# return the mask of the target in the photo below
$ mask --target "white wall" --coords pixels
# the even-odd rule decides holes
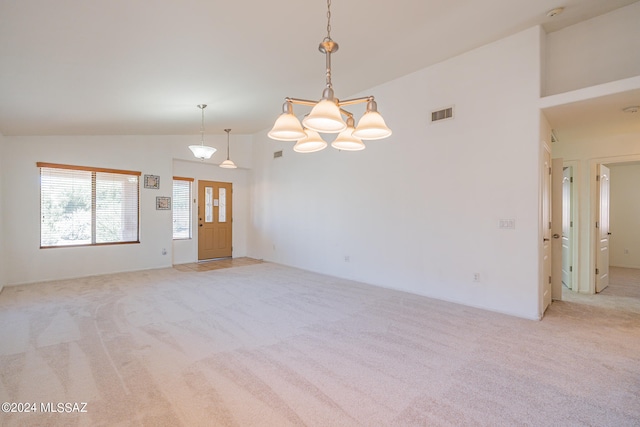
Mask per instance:
[[[539,318],[539,160],[540,122],[537,104],[540,94],[541,30],[536,27],[359,94],[375,95],[379,109],[394,132],[390,139],[368,142],[364,152],[339,152],[330,148],[317,154],[294,154],[290,144],[269,140],[264,132],[255,136],[249,256],[387,287],[530,318]],[[429,125],[430,111],[455,104],[455,119]],[[499,219],[516,219],[516,230],[499,230]],[[284,157],[273,160],[273,151],[284,149]],[[473,283],[473,273],[480,273],[481,282]],[[358,118],[363,112],[352,108]]]
[[[6,258],[6,250],[4,230],[4,212],[3,207],[4,193],[3,184],[5,180],[4,177],[4,161],[5,157],[4,150],[4,136],[0,132],[0,293],[6,282],[7,277],[6,270],[6,266],[5,262]]]
[[[233,216],[232,235],[233,257],[241,257],[247,255],[247,230],[249,214],[249,204],[248,169],[225,169],[218,166],[196,161],[173,160],[173,170],[175,176],[189,177],[195,179],[192,186],[192,199],[198,199],[198,180],[206,180],[232,183],[233,195],[232,204]],[[198,260],[198,236],[197,203],[192,205],[192,239],[173,240],[173,264],[192,263]],[[235,161],[235,155],[230,158]]]
[[[547,34],[546,86],[545,95],[551,95],[640,75],[640,5],[640,1],[630,5],[566,28]]]
[[[188,145],[199,139],[195,136],[57,136],[5,137],[3,155],[3,181],[12,185],[5,185],[3,195],[5,229],[3,240],[11,250],[7,252],[7,284],[16,284],[133,270],[168,267],[172,265],[172,224],[171,211],[156,211],[155,206],[155,196],[172,196],[173,159],[192,159]],[[140,244],[40,249],[39,210],[39,170],[36,166],[37,161],[140,171],[144,174],[160,175],[160,190],[140,189]],[[234,160],[245,169],[251,162],[250,137],[236,137],[239,141],[234,144]],[[220,135],[207,136],[207,143],[220,149],[208,163],[217,164],[226,158],[226,136]],[[167,255],[162,255],[162,248],[167,249]],[[247,172],[237,172],[241,175]]]
[[[610,245],[610,265],[614,266],[632,268],[640,268],[640,164],[630,163],[631,164],[614,165],[610,166],[611,178],[610,223],[612,233]]]

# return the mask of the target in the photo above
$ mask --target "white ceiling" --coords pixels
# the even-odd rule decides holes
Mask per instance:
[[[234,133],[252,133],[270,127],[280,111],[285,96],[318,99],[324,86],[324,57],[316,48],[326,34],[326,1],[320,0],[224,1],[219,0],[0,0],[0,132],[5,135],[198,134],[201,114],[195,105],[206,102],[205,118],[207,133],[221,133],[224,128],[232,128]],[[550,32],[638,1],[629,0],[334,0],[332,6],[332,37],[341,47],[333,57],[333,82],[337,97],[343,98],[538,24]],[[564,5],[566,12],[553,18],[546,17],[547,10]]]
[[[580,141],[586,139],[596,139],[600,137],[605,138],[612,135],[640,135],[640,111],[633,113],[623,111],[625,107],[640,106],[640,88],[588,99],[547,108],[543,110],[552,127],[559,141]]]

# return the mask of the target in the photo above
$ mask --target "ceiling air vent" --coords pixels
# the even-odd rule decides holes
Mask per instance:
[[[283,156],[283,151],[281,150],[279,151],[274,152],[273,157],[275,158],[273,159],[278,158],[279,158]]]
[[[453,118],[453,107],[450,107],[436,111],[431,112],[431,123],[439,121]]]

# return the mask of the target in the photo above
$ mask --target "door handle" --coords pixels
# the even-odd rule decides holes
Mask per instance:
[[[202,227],[203,225],[204,224],[199,224],[199,227]]]
[[[555,239],[557,239],[561,236],[557,233],[556,233],[551,236]]]
[[[551,240],[547,238],[543,238],[543,242],[544,240],[545,242]]]
[[[609,235],[612,235],[612,233],[610,232],[606,233]]]

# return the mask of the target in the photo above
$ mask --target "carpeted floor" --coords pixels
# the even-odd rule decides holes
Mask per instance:
[[[272,264],[264,263],[227,269],[198,272],[169,269],[120,274],[5,288],[0,295],[0,401],[35,404],[36,413],[0,413],[0,424],[4,426],[387,426],[519,426],[640,426],[640,299],[615,293],[614,283],[607,294],[588,296],[565,292],[565,300],[553,303],[542,322],[530,321]],[[71,403],[61,408],[87,412],[55,413],[42,411],[60,408],[57,403]]]

